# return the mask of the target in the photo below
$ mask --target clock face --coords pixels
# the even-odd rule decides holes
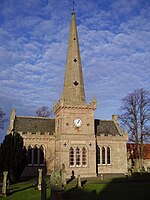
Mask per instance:
[[[80,118],[76,118],[74,121],[74,125],[77,127],[81,127],[82,123],[82,120]]]

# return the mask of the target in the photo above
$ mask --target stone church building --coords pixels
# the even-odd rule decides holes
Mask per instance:
[[[100,174],[104,174],[127,173],[127,149],[126,151],[127,134],[123,134],[119,126],[116,115],[112,115],[112,120],[108,120],[94,119],[94,112],[96,108],[96,100],[94,97],[91,102],[87,105],[85,95],[80,54],[75,14],[73,10],[71,19],[67,58],[66,61],[66,68],[64,82],[64,88],[61,96],[58,102],[54,104],[54,112],[55,116],[54,119],[42,117],[17,116],[15,108],[12,111],[10,119],[10,124],[8,128],[7,134],[17,132],[24,138],[24,145],[26,146],[28,159],[28,165],[26,168],[24,173],[31,175],[39,168],[46,167],[48,175],[53,169],[58,170],[65,166],[66,174],[69,178],[73,172],[75,176],[79,175],[80,173],[81,177],[94,177]]]

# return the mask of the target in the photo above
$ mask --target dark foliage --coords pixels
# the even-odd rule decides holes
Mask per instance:
[[[9,175],[9,178],[11,182],[16,182],[20,177],[27,163],[26,149],[23,144],[23,138],[17,133],[13,133],[15,134],[10,134],[6,135],[4,140],[0,147],[0,169],[3,171],[8,171]]]
[[[43,107],[39,107],[36,111],[37,116],[42,117],[49,117],[52,113],[52,111],[49,107],[45,106],[41,106]]]
[[[0,109],[0,129],[4,129],[4,125],[7,120],[5,117],[5,113],[3,112],[1,106]]]

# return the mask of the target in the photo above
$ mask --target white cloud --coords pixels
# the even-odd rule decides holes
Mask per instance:
[[[33,114],[36,107],[43,105],[53,105],[54,100],[58,100],[63,89],[69,31],[72,6],[72,2],[66,0],[56,1],[52,0],[46,1],[41,0],[13,1],[3,1],[0,16],[0,21],[1,25],[0,32],[0,66],[1,70],[0,75],[0,105],[7,112],[13,107],[17,108],[19,115]],[[123,0],[111,1],[106,0],[98,1],[88,0],[90,1],[83,0],[82,2],[78,2],[75,6],[83,71],[87,100],[87,102],[91,101],[93,95],[97,97],[98,107],[95,113],[95,117],[110,118],[113,113],[117,112],[120,105],[120,100],[134,89],[142,87],[146,89],[150,88],[149,78],[150,70],[149,66],[150,62],[150,6],[147,0],[142,3],[140,0],[127,1]]]

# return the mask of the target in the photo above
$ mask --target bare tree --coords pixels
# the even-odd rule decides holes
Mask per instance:
[[[0,109],[0,129],[4,129],[4,125],[7,120],[5,117],[5,113],[3,112],[1,106]]]
[[[145,90],[143,88],[135,90],[133,92],[129,94],[124,98],[123,97],[121,109],[122,113],[119,117],[121,121],[124,126],[128,131],[129,135],[129,141],[131,144],[131,142],[135,144],[135,151],[134,151],[136,159],[140,160],[140,162],[138,162],[139,167],[142,167],[143,149],[143,144],[149,141],[150,139],[150,92]]]
[[[51,108],[50,110],[50,108],[46,106],[42,106],[42,107],[37,108],[36,112],[37,116],[42,117],[50,117],[48,116],[52,115],[53,112]]]

